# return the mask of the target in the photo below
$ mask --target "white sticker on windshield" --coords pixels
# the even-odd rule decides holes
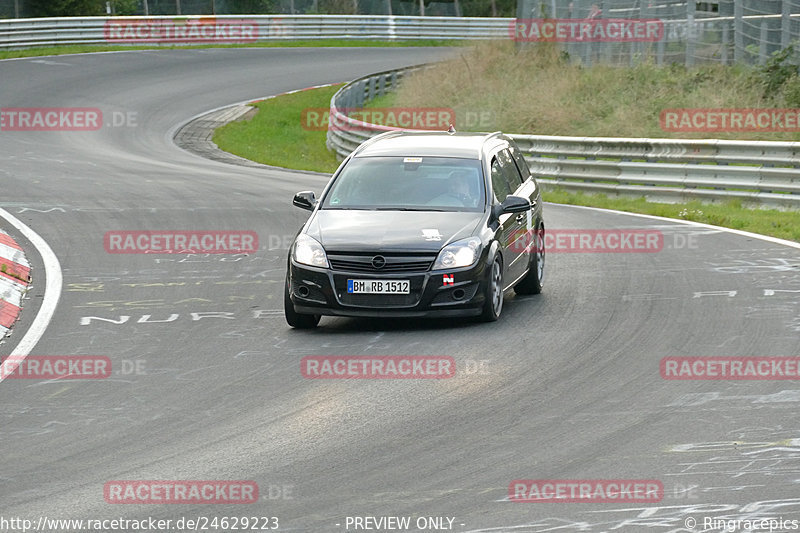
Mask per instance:
[[[438,229],[422,229],[422,234],[426,241],[442,241],[442,236]]]
[[[423,159],[420,157],[405,157],[403,161],[405,163],[422,163]]]

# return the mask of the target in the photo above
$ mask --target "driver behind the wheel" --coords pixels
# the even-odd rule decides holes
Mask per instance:
[[[460,207],[475,207],[476,203],[471,190],[470,183],[472,176],[470,172],[465,170],[455,170],[450,173],[447,179],[447,191],[434,199],[430,204]]]

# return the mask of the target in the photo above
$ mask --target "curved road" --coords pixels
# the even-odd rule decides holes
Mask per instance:
[[[232,103],[443,57],[445,49],[297,49],[166,50],[0,61],[1,107],[97,107],[106,118],[128,116],[136,120],[90,132],[0,132],[0,206],[25,222],[50,244],[62,265],[64,287],[55,316],[33,354],[108,355],[115,371],[109,379],[50,382],[15,379],[0,382],[0,517],[83,519],[278,516],[282,531],[345,531],[346,516],[451,517],[451,531],[685,531],[685,519],[723,518],[781,517],[800,521],[800,384],[796,381],[673,381],[660,378],[659,360],[668,356],[800,356],[800,250],[775,243],[679,223],[572,207],[546,205],[549,228],[645,228],[663,231],[666,248],[658,253],[548,255],[545,293],[535,297],[507,297],[502,319],[495,324],[324,318],[318,331],[290,331],[281,314],[286,246],[307,213],[291,207],[291,194],[302,189],[322,190],[326,176],[223,165],[183,152],[170,141],[175,128],[200,112]],[[220,229],[257,231],[262,246],[248,256],[110,255],[102,247],[106,230]],[[445,355],[456,359],[457,375],[445,380],[306,380],[300,375],[299,360],[306,355]],[[253,505],[114,505],[104,502],[103,487],[110,480],[255,480],[262,499]],[[653,479],[662,481],[666,494],[660,503],[515,503],[506,500],[513,479]],[[8,355],[35,313],[44,288],[41,260],[30,246],[35,286],[16,331],[0,348]]]

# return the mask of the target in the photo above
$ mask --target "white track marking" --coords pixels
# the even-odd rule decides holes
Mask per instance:
[[[38,313],[33,322],[10,356],[14,356],[18,362],[23,360],[32,350],[43,335],[55,312],[61,293],[63,280],[59,260],[44,239],[18,219],[3,209],[0,209],[0,215],[19,231],[24,237],[30,241],[40,254],[44,263],[46,279],[44,297]],[[6,376],[0,376],[1,383]]]
[[[773,243],[800,249],[800,243],[769,236],[728,228],[686,220],[663,217],[652,215],[642,214],[594,207],[552,203],[552,205],[555,205],[606,212],[623,215],[633,216],[668,222],[695,226],[757,239]]]

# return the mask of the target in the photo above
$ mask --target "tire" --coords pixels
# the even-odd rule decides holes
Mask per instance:
[[[292,327],[298,329],[312,329],[316,327],[320,321],[321,315],[305,314],[297,313],[290,298],[289,289],[289,280],[287,279],[285,284],[284,303],[284,312],[287,323]]]
[[[535,234],[535,246],[531,253],[531,260],[529,266],[529,270],[525,277],[514,287],[515,293],[522,295],[538,294],[542,293],[545,262],[544,233],[544,227],[541,227]]]
[[[499,255],[496,255],[490,267],[483,310],[481,316],[481,321],[488,322],[496,321],[499,317],[502,311],[504,294],[503,295],[502,263]]]

